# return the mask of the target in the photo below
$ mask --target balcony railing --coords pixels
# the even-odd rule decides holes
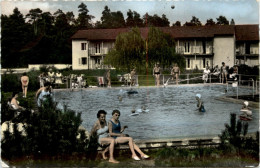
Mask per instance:
[[[108,48],[98,49],[98,50],[95,48],[89,48],[89,51],[90,55],[99,55],[108,54],[108,52],[112,49]]]
[[[239,55],[250,54],[259,54],[259,49],[255,47],[254,48],[250,48],[250,53],[246,53],[246,52],[245,48],[240,48],[236,49],[236,53]]]
[[[187,48],[185,52],[185,47],[184,46],[180,46],[179,48],[178,46],[176,52],[180,54],[186,54],[184,55],[195,54],[212,54],[213,52],[213,47],[211,46],[205,48],[205,53],[202,46],[191,46],[189,50],[187,50]]]

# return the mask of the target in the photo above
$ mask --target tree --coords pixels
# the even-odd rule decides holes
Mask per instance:
[[[175,61],[175,44],[174,40],[170,35],[163,32],[159,29],[154,27],[150,27],[149,30],[148,37],[147,42],[148,40],[148,55],[149,61],[148,63],[150,67],[153,67],[154,64],[158,62],[164,67],[170,66]]]
[[[164,13],[162,16],[162,27],[169,27],[170,23],[168,19]]]
[[[28,12],[30,13],[26,15],[26,18],[29,18],[29,21],[28,22],[33,24],[34,30],[34,35],[37,35],[38,33],[38,27],[37,23],[38,25],[38,20],[40,19],[42,12],[42,10],[38,8],[34,9],[32,9]]]
[[[163,14],[162,17],[160,17],[156,14],[152,16],[151,16],[147,14],[146,13],[143,17],[143,22],[144,22],[146,26],[162,27],[169,27],[170,22],[168,20],[166,17],[167,16]]]
[[[3,67],[11,68],[12,67],[17,67],[22,66],[22,62],[21,57],[19,50],[28,42],[33,38],[32,28],[31,24],[26,23],[23,14],[17,9],[19,8],[15,8],[12,13],[9,17],[5,15],[1,15],[1,63]]]
[[[74,17],[75,17],[73,13],[74,12],[67,12],[66,15],[66,17],[68,24],[72,25],[75,24],[76,21]]]
[[[205,25],[205,26],[209,26],[217,24],[213,21],[213,19],[212,18],[208,19],[207,20],[207,21]]]
[[[140,16],[140,14],[135,11],[133,12],[134,18],[134,22],[135,26],[139,27],[143,27],[144,26],[143,21]]]
[[[113,12],[111,12],[109,8],[107,7],[109,6],[105,6],[104,11],[103,10],[101,20],[102,26],[100,27],[105,28],[120,28],[125,27],[125,22],[124,17],[121,11]]]
[[[63,33],[63,31],[65,31],[69,26],[69,20],[68,22],[66,14],[62,11],[62,10],[58,9],[54,14],[55,20],[55,27],[57,32],[61,37]]]
[[[93,16],[88,14],[89,10],[88,10],[86,5],[83,3],[82,3],[78,6],[79,10],[78,9],[79,14],[78,16],[77,23],[79,28],[90,28],[92,27],[91,20],[96,17]]]
[[[181,22],[180,21],[176,21],[176,22],[172,24],[172,27],[176,26],[180,27],[181,26]]]
[[[219,25],[229,25],[229,21],[225,18],[227,17],[221,15],[221,16],[218,17],[220,18],[216,18],[218,26]]]
[[[124,69],[126,68],[128,72],[133,67],[140,67],[144,61],[144,48],[145,50],[144,43],[145,45],[143,38],[142,40],[141,34],[139,28],[132,28],[130,32],[119,34],[116,39],[115,46],[115,48],[111,51],[108,54],[105,58],[105,64],[111,65],[116,68],[120,69]]]
[[[192,16],[192,18],[190,22],[187,22],[183,25],[186,26],[201,26],[202,25],[198,18],[194,16]]]
[[[233,18],[232,18],[230,22],[230,25],[235,25],[235,22]]]
[[[134,23],[134,19],[133,12],[129,9],[127,13],[126,26],[129,27],[134,27],[135,26]]]
[[[50,34],[53,29],[54,19],[54,18],[51,14],[50,12],[45,12],[41,14],[41,19],[39,21],[39,27],[41,28],[44,35],[49,34]]]

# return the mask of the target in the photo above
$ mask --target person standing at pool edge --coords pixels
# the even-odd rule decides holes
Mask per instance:
[[[108,70],[106,75],[107,83],[107,87],[110,87],[111,89],[111,81],[110,70]]]
[[[136,155],[135,150],[141,155],[141,158],[145,159],[149,158],[149,156],[143,153],[138,146],[134,143],[133,138],[128,136],[125,134],[123,134],[124,129],[129,127],[125,126],[121,129],[121,125],[119,119],[120,115],[120,111],[118,110],[113,110],[112,115],[112,117],[108,124],[109,132],[110,136],[114,138],[116,143],[120,143],[119,144],[128,142],[129,143],[129,147],[132,153],[132,158],[135,160],[140,160],[140,158]]]
[[[223,83],[224,83],[224,79],[226,83],[227,81],[227,68],[224,62],[222,62],[221,70],[222,82]]]
[[[26,73],[23,73],[22,78],[21,76],[21,81],[23,93],[23,97],[26,98],[27,94],[27,91],[29,82],[29,78]]]
[[[156,63],[154,68],[153,71],[153,76],[155,76],[156,80],[156,86],[160,86],[160,70],[159,63]]]
[[[136,71],[134,67],[133,70],[130,72],[131,80],[130,86],[134,86],[135,84],[135,77]]]
[[[178,63],[175,63],[171,71],[172,76],[172,80],[174,80],[175,77],[176,79],[176,83],[178,86],[178,80],[180,73],[180,69],[177,64]]]

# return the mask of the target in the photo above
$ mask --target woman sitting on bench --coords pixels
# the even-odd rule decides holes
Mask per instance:
[[[136,155],[135,150],[140,154],[142,159],[146,159],[150,157],[149,156],[143,153],[138,146],[134,143],[133,138],[128,136],[128,135],[122,133],[127,126],[124,126],[121,130],[121,125],[119,119],[120,115],[120,111],[118,110],[113,110],[112,114],[112,118],[109,122],[108,124],[109,132],[110,136],[114,138],[115,139],[115,143],[120,143],[118,144],[125,143],[129,142],[129,147],[132,153],[132,158],[135,160],[140,160],[138,156]]]
[[[19,101],[17,100],[18,96],[18,92],[13,92],[12,97],[10,104],[13,109],[15,110],[24,111],[25,109],[25,108],[19,105]]]
[[[98,142],[100,146],[106,145],[109,144],[109,148],[108,146],[102,153],[103,159],[105,159],[106,161],[107,157],[105,156],[105,152],[110,151],[110,157],[109,162],[114,163],[119,163],[119,161],[116,161],[113,156],[114,149],[115,139],[111,137],[109,137],[108,130],[108,128],[106,120],[106,115],[107,113],[103,110],[99,110],[97,114],[97,116],[98,120],[95,123],[91,131],[91,136],[98,136]]]

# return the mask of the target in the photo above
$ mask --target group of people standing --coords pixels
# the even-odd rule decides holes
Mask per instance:
[[[49,82],[52,84],[62,84],[63,77],[62,73],[59,70],[55,73],[51,68],[46,75],[46,73],[44,73],[44,72],[39,75],[40,87],[44,87],[44,83]]]
[[[238,79],[238,67],[239,66],[235,65],[231,68],[230,69],[226,66],[225,62],[222,62],[222,65],[220,69],[218,66],[219,65],[216,65],[212,73],[215,76],[219,77],[222,84],[227,83],[228,77],[229,74],[229,77],[235,81],[239,80]],[[210,70],[209,73],[204,73],[208,76],[210,74]]]
[[[124,130],[129,127],[125,126],[121,127],[121,124],[119,120],[120,115],[120,111],[118,110],[113,110],[112,114],[112,118],[107,122],[106,120],[106,116],[107,112],[103,110],[99,110],[97,114],[98,119],[95,123],[90,133],[91,137],[97,136],[98,142],[98,143],[101,147],[105,147],[105,148],[102,152],[102,156],[105,160],[107,159],[106,154],[109,150],[109,162],[114,163],[119,163],[119,161],[115,160],[113,155],[114,151],[114,146],[117,144],[121,144],[128,143],[132,154],[132,158],[135,160],[140,160],[135,151],[137,151],[142,159],[146,159],[150,157],[149,156],[143,153],[138,146],[134,143],[133,138],[126,134],[123,134]],[[105,146],[108,145],[107,147]]]
[[[177,63],[175,63],[172,68],[171,71],[172,78],[171,78],[172,80],[176,79],[176,84],[178,85],[180,73],[180,69]],[[156,63],[154,68],[153,71],[153,75],[155,78],[156,82],[156,86],[160,86],[160,78],[161,70],[159,66],[159,63]]]

